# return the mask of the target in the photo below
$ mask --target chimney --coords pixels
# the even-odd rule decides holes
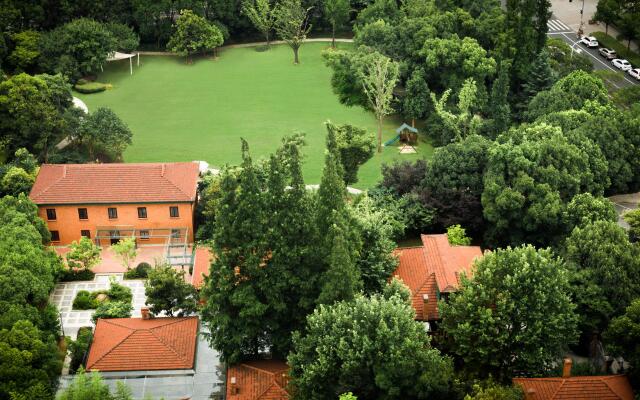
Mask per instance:
[[[530,388],[526,390],[525,395],[525,400],[535,400],[536,396],[536,392],[535,389],[531,388]]]
[[[563,378],[567,378],[571,377],[572,359],[570,358],[565,358],[563,361],[563,367],[562,376]]]
[[[428,309],[429,303],[429,295],[427,294],[423,294],[423,317],[422,315],[423,321],[428,321],[429,319],[429,313]]]
[[[142,307],[141,310],[141,316],[143,320],[148,320],[151,318],[150,313],[150,311],[148,307]]]

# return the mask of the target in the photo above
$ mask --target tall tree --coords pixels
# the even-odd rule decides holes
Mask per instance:
[[[242,11],[251,21],[257,30],[263,34],[267,43],[267,48],[270,48],[270,33],[274,28],[276,20],[274,10],[271,5],[269,0],[249,0],[243,4]]]
[[[351,5],[349,0],[326,0],[324,4],[324,11],[325,17],[332,27],[332,47],[336,48],[335,41],[336,30],[342,28],[349,20],[351,9]]]
[[[593,17],[594,20],[605,23],[605,34],[608,34],[608,29],[609,25],[613,23],[618,19],[620,10],[620,2],[617,0],[599,0],[597,4],[596,11]]]
[[[496,244],[514,244],[531,243],[543,245],[551,244],[558,235],[565,235],[566,229],[561,217],[568,202],[577,194],[587,192],[597,195],[602,195],[609,182],[607,175],[606,161],[597,145],[583,135],[578,134],[564,135],[560,128],[544,124],[539,124],[511,130],[500,136],[489,152],[487,170],[484,176],[484,190],[482,196],[483,214],[490,223],[489,239]]]
[[[414,311],[402,294],[390,294],[386,296],[378,294],[369,298],[359,295],[352,301],[339,302],[332,306],[321,306],[307,318],[306,332],[294,334],[294,348],[289,357],[290,375],[295,388],[293,399],[333,399],[345,392],[350,392],[362,399],[404,398],[421,399],[446,397],[452,376],[452,363],[429,345],[429,339],[422,324],[414,320]]]
[[[263,281],[263,275],[269,271],[264,267],[268,257],[264,234],[267,230],[264,200],[258,177],[258,172],[250,157],[248,143],[242,139],[242,164],[240,170],[228,168],[223,171],[220,184],[221,196],[217,203],[216,222],[213,238],[215,259],[210,269],[210,278],[204,290],[204,296],[208,300],[202,311],[203,319],[211,328],[210,344],[219,351],[223,359],[229,362],[236,362],[248,356],[257,355],[262,348],[270,343],[269,334],[262,319],[268,315],[269,306],[259,286]]]
[[[582,227],[576,227],[566,240],[563,256],[574,269],[573,286],[574,296],[580,318],[579,328],[582,335],[582,343],[588,343],[594,331],[603,332],[612,317],[622,314],[634,298],[640,297],[640,247],[629,242],[626,232],[613,221],[596,221]]]
[[[97,72],[106,61],[109,55],[117,49],[117,41],[102,23],[86,18],[81,18],[72,21],[49,32],[42,37],[40,62],[46,71],[56,73],[62,73],[74,81],[82,77]]]
[[[170,265],[164,265],[150,270],[145,285],[146,304],[151,305],[150,310],[153,314],[158,314],[162,312],[169,316],[176,316],[180,317],[193,314],[197,310],[198,296],[196,290],[190,283],[186,282],[184,277],[185,271],[178,271]]]
[[[7,150],[10,154],[22,147],[26,148],[34,154],[38,154],[40,159],[46,162],[51,148],[64,136],[66,124],[54,100],[52,92],[44,79],[40,76],[32,76],[25,74],[20,74],[0,83],[0,135],[7,140]]]
[[[167,49],[186,57],[188,63],[192,62],[192,55],[195,54],[212,50],[221,45],[224,40],[222,33],[219,29],[204,18],[196,14],[191,10],[185,9],[180,12],[180,16],[175,23],[175,30],[167,44]]]
[[[80,120],[80,127],[73,140],[87,148],[89,159],[93,161],[99,155],[108,160],[122,161],[123,152],[132,142],[132,133],[127,124],[118,117],[111,109],[99,106],[96,110]]]
[[[640,37],[640,30],[638,27],[638,19],[640,15],[640,10],[635,13],[629,12],[624,14],[617,20],[617,24],[616,26],[620,32],[619,39],[627,40],[627,50],[630,50],[630,45],[632,41]]]
[[[278,34],[290,47],[293,51],[294,55],[294,64],[299,64],[299,49],[303,44],[306,39],[308,34],[312,27],[309,22],[309,14],[312,8],[306,8],[302,5],[301,0],[281,0],[274,9],[275,19],[275,29]]]
[[[570,300],[569,271],[562,260],[554,256],[550,250],[537,250],[531,246],[495,250],[476,262],[473,280],[463,277],[461,288],[450,298],[448,303],[441,302],[442,326],[447,335],[448,346],[452,353],[462,361],[467,372],[478,377],[486,377],[492,375],[500,381],[508,381],[515,371],[527,371],[531,373],[542,373],[552,365],[576,336],[575,324],[576,320],[575,306]]]
[[[335,125],[330,122],[325,122],[327,129],[334,132],[336,143],[344,173],[343,177],[345,184],[349,185],[358,182],[358,170],[360,166],[368,161],[375,153],[375,137],[364,129],[349,124],[339,125]]]
[[[621,355],[631,363],[632,368],[629,374],[633,384],[636,388],[640,383],[640,352],[640,298],[637,298],[627,307],[625,313],[613,319],[610,324],[604,335],[608,350],[615,355]]]
[[[406,91],[402,107],[404,115],[411,119],[412,126],[415,127],[415,120],[424,117],[426,113],[430,98],[430,92],[424,76],[424,71],[421,69],[416,69],[411,74],[406,83]]]
[[[378,123],[378,153],[382,152],[382,129],[384,118],[388,115],[393,112],[392,102],[393,96],[393,90],[397,83],[399,72],[399,67],[398,63],[379,53],[375,53],[371,64],[366,64],[360,72],[361,76],[363,90],[367,97],[369,105],[374,112]]]
[[[537,93],[551,88],[556,79],[554,71],[551,68],[548,52],[544,49],[540,51],[540,52],[529,70],[528,74],[524,81],[522,86],[524,95],[526,96],[527,101],[534,97]]]
[[[502,60],[499,64],[497,70],[497,77],[493,83],[491,90],[490,101],[490,114],[493,121],[493,136],[494,138],[508,129],[511,124],[511,108],[509,103],[510,81],[511,60]]]

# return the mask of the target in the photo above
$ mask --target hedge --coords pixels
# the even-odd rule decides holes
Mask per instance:
[[[60,282],[83,281],[91,281],[95,278],[95,273],[90,270],[75,270],[65,269],[62,273],[60,277]]]
[[[601,47],[606,47],[615,50],[619,58],[623,58],[628,60],[635,68],[640,68],[640,54],[634,52],[627,49],[626,45],[625,45],[611,36],[606,34],[603,32],[593,32],[592,34],[598,41]]]
[[[83,84],[77,84],[73,87],[77,92],[85,94],[98,93],[106,90],[110,85],[98,82],[88,82]]]

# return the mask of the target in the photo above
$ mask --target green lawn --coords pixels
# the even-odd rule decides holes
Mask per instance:
[[[100,106],[110,107],[126,122],[134,133],[133,143],[123,156],[127,162],[148,162],[204,160],[217,167],[240,161],[240,136],[248,140],[254,160],[265,156],[276,150],[282,136],[303,131],[306,135],[304,175],[307,183],[319,183],[323,161],[325,134],[324,121],[330,120],[335,123],[350,123],[375,131],[376,125],[374,115],[356,107],[348,108],[339,103],[330,86],[330,69],[323,65],[320,55],[322,49],[329,45],[324,43],[307,43],[301,49],[301,65],[292,65],[292,52],[287,46],[276,46],[266,52],[257,52],[252,47],[221,50],[218,59],[201,58],[189,66],[180,58],[161,56],[141,56],[141,68],[134,67],[134,76],[129,76],[129,66],[126,60],[110,63],[98,78],[101,82],[113,84],[113,89],[100,93],[85,95],[74,93],[93,110]],[[412,159],[431,156],[433,149],[429,143],[421,142],[418,148],[419,154],[400,155],[396,146],[386,148],[361,168],[357,187],[364,188],[374,185],[380,178],[380,165],[398,159]],[[395,135],[394,129],[403,121],[388,117],[384,134],[385,140]]]

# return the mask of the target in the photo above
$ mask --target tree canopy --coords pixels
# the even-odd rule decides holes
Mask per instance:
[[[339,302],[331,306],[322,306],[307,318],[305,333],[298,332],[294,336],[294,347],[288,358],[292,383],[296,388],[294,399],[319,399],[336,398],[342,393],[351,392],[359,398],[405,398],[424,399],[442,396],[447,393],[452,376],[452,363],[430,346],[428,337],[422,324],[414,320],[415,312],[402,294],[395,293],[386,297],[379,294],[368,297],[358,295],[351,301]]]
[[[443,328],[447,335],[447,346],[454,355],[460,359],[469,374],[480,377],[492,376],[500,381],[507,381],[516,370],[535,374],[544,372],[576,338],[576,321],[575,306],[571,301],[569,281],[570,273],[564,262],[547,249],[536,250],[532,245],[523,247],[500,249],[486,255],[475,263],[473,277],[463,277],[460,289],[450,297],[449,302],[440,302]]]

